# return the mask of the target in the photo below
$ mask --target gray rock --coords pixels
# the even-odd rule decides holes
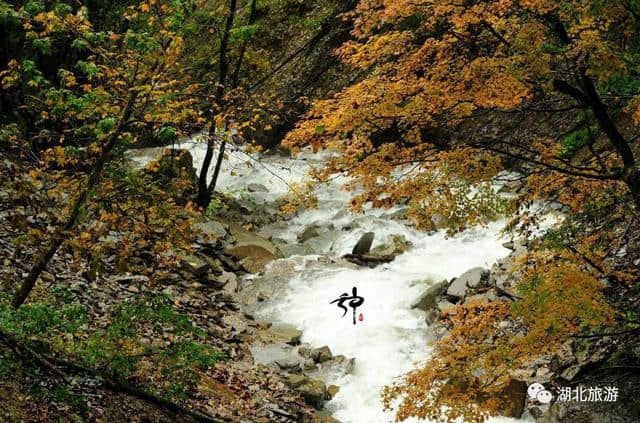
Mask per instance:
[[[331,360],[332,356],[331,350],[328,346],[325,346],[311,350],[311,358],[317,363],[322,363]]]
[[[268,190],[264,185],[256,183],[251,183],[247,185],[247,190],[250,192],[268,192]]]
[[[463,298],[466,294],[468,288],[466,284],[466,281],[460,278],[455,278],[451,283],[447,289],[446,292],[447,295],[458,298]]]
[[[357,255],[365,254],[369,253],[375,234],[374,232],[367,232],[363,234],[352,250],[352,254]]]
[[[424,311],[428,311],[436,306],[436,301],[437,297],[443,294],[447,291],[448,285],[448,280],[443,280],[443,281],[436,283],[425,290],[423,294],[411,305],[411,308],[416,309],[416,308]]]
[[[458,298],[463,298],[466,294],[469,288],[476,288],[486,281],[489,275],[489,271],[487,269],[480,267],[476,267],[465,272],[453,281],[447,290],[447,295],[449,295]]]

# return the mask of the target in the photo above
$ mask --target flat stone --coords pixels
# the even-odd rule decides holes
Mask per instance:
[[[295,345],[299,344],[302,332],[293,326],[286,324],[273,324],[268,330],[271,334],[280,339],[284,342],[291,345]]]

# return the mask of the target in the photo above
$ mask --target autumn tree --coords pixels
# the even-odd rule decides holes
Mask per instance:
[[[142,128],[164,138],[175,137],[202,119],[192,106],[195,102],[190,94],[197,86],[182,83],[184,76],[180,60],[183,39],[178,31],[186,11],[178,4],[151,0],[129,8],[125,15],[128,24],[122,32],[95,31],[86,8],[60,2],[49,8],[39,2],[30,2],[28,6],[15,9],[3,3],[4,17],[21,22],[29,48],[39,49],[42,55],[50,54],[58,40],[63,40],[77,52],[78,61],[67,66],[63,64],[56,70],[53,78],[47,78],[32,59],[12,60],[1,74],[3,90],[14,93],[21,102],[17,109],[30,111],[23,118],[2,127],[3,139],[27,154],[36,154],[42,166],[31,175],[37,181],[39,172],[52,171],[58,176],[54,186],[46,191],[55,197],[66,190],[74,192],[63,206],[63,215],[57,219],[58,225],[50,232],[34,233],[42,242],[41,252],[33,259],[33,266],[16,291],[13,301],[14,308],[20,306],[30,293],[43,270],[63,244],[74,239],[74,232],[102,189],[118,191],[121,187],[111,179],[106,186],[101,178],[115,158],[135,142]],[[103,211],[102,216],[104,224],[117,223],[111,211]],[[79,174],[70,171],[79,167],[85,170]],[[33,149],[33,145],[43,145],[43,151]]]
[[[397,418],[439,416],[477,418],[498,412],[494,399],[518,367],[549,348],[557,349],[575,333],[601,330],[613,321],[598,278],[614,284],[620,293],[630,292],[638,271],[628,259],[618,259],[637,247],[630,239],[640,205],[640,171],[637,164],[640,91],[637,81],[639,42],[637,33],[640,10],[635,1],[588,1],[498,0],[453,2],[446,0],[361,0],[355,12],[344,16],[354,22],[353,38],[336,51],[355,73],[357,81],[328,100],[320,100],[284,141],[293,151],[308,145],[341,152],[312,176],[321,182],[339,172],[352,178],[347,188],[364,188],[351,202],[357,211],[367,203],[384,208],[403,200],[409,204],[409,218],[423,229],[443,224],[453,231],[494,218],[507,210],[516,214],[507,228],[529,232],[552,201],[565,205],[569,218],[550,231],[537,256],[531,258],[532,273],[520,282],[531,287],[517,303],[530,313],[536,297],[557,306],[570,324],[544,328],[555,336],[517,339],[517,332],[498,334],[496,320],[509,320],[524,334],[540,333],[533,323],[516,316],[513,307],[499,302],[488,306],[461,306],[451,323],[453,331],[437,345],[434,360],[387,392],[387,405],[404,396]],[[517,171],[522,184],[514,199],[505,204],[491,185],[505,169]],[[590,293],[588,297],[553,295],[546,291],[561,279],[573,289]],[[497,336],[504,336],[505,346],[493,350]],[[579,308],[588,307],[593,313],[582,315]],[[628,302],[616,311],[633,308]]]

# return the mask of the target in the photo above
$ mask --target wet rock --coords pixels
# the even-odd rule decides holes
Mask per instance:
[[[388,263],[394,260],[395,256],[392,255],[382,256],[367,254],[347,254],[342,257],[352,263],[356,264],[360,266],[365,266],[370,268],[374,268],[379,265],[384,263]]]
[[[363,234],[352,250],[352,255],[361,255],[369,253],[375,234],[374,232],[367,232]]]
[[[403,253],[410,249],[412,243],[408,241],[404,235],[391,234],[388,238],[387,242],[372,249],[371,254],[384,256],[387,255],[398,255]]]
[[[322,363],[328,361],[333,357],[330,349],[327,345],[322,347],[318,348],[312,350],[310,355],[314,362],[318,363]]]
[[[290,345],[295,345],[299,344],[302,335],[302,331],[298,330],[294,326],[286,324],[273,324],[268,330],[269,333],[275,337]]]
[[[321,409],[324,401],[327,396],[327,391],[325,383],[321,380],[308,378],[300,385],[295,389],[299,392],[306,403],[316,408],[317,409]]]
[[[423,294],[411,305],[411,308],[416,309],[416,308],[427,312],[434,308],[436,305],[437,296],[438,297],[446,292],[448,287],[448,280],[443,280],[431,286],[425,290]]]
[[[335,385],[329,385],[327,388],[328,399],[333,399],[340,389],[339,386]]]
[[[268,192],[268,190],[264,185],[256,183],[249,183],[247,186],[247,191],[252,192]]]

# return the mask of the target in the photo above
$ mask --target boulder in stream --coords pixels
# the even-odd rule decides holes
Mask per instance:
[[[361,237],[354,247],[351,254],[354,255],[360,255],[369,254],[371,247],[375,234],[374,232],[367,232],[361,236]]]
[[[443,280],[443,281],[436,283],[425,290],[421,296],[412,304],[411,308],[416,308],[427,312],[436,307],[436,302],[438,297],[446,292],[449,284],[447,280]]]
[[[310,355],[316,363],[322,363],[328,361],[333,357],[330,349],[327,345],[322,347],[318,348],[312,350]]]

